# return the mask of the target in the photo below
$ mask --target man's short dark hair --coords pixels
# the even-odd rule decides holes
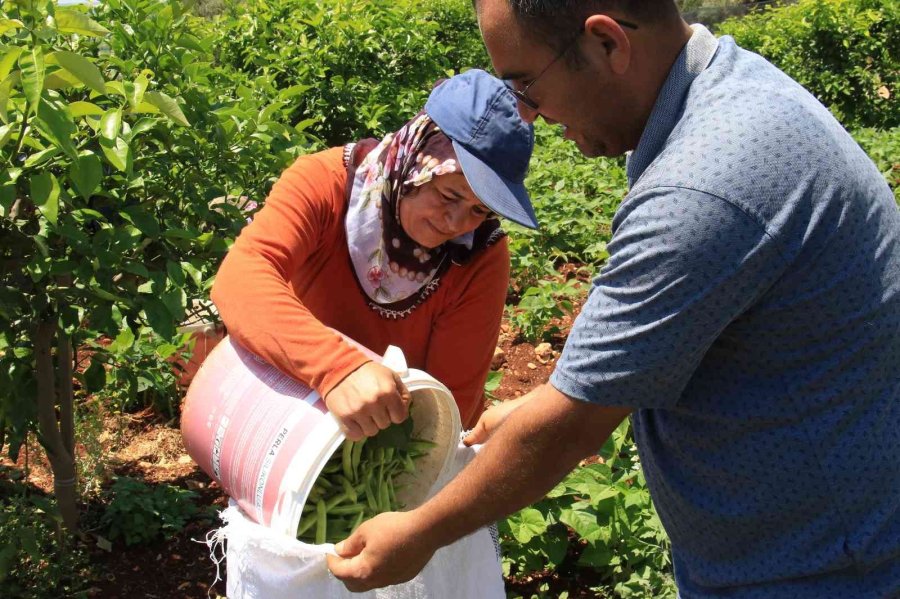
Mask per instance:
[[[679,13],[674,0],[506,0],[517,18],[526,28],[536,33],[541,41],[561,52],[581,30],[584,22],[591,14],[608,13],[639,25],[657,23],[677,17]],[[577,64],[577,53],[572,53],[571,60]]]

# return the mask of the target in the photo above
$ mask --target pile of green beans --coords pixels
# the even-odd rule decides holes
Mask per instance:
[[[362,523],[380,513],[403,509],[396,497],[394,478],[402,473],[414,473],[415,460],[425,455],[435,444],[427,441],[409,438],[411,426],[393,425],[373,437],[356,442],[346,440],[327,462],[315,483],[304,506],[297,533],[297,539],[310,543],[335,543],[344,539]]]

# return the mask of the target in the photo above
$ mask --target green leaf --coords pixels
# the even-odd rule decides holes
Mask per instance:
[[[56,146],[51,146],[51,147],[31,155],[25,160],[24,166],[27,168],[31,168],[51,159],[53,157],[60,153],[60,149]]]
[[[111,141],[115,140],[121,131],[122,115],[122,111],[119,109],[110,109],[105,113],[101,119],[100,128],[100,133],[103,138]]]
[[[0,84],[0,117],[5,122],[9,122],[9,118],[7,112],[7,107],[12,87],[19,81],[20,75],[18,71],[16,71],[8,75]]]
[[[30,52],[26,52],[21,55],[18,60],[19,66],[21,71],[22,83],[26,99],[29,103],[31,112],[36,111],[40,101],[45,75],[45,66],[42,46],[35,46]]]
[[[13,46],[8,48],[0,59],[0,80],[4,79],[8,76],[16,62],[25,49],[20,46]]]
[[[49,102],[45,99],[41,99],[35,124],[39,131],[49,140],[56,145],[73,160],[78,156],[71,138],[76,130],[74,120],[64,104]]]
[[[70,9],[57,7],[55,13],[56,29],[62,33],[73,33],[86,36],[94,37],[104,35],[110,33],[109,30],[93,20],[83,13],[75,9]]]
[[[73,117],[76,118],[86,116],[101,116],[104,114],[104,110],[95,104],[85,101],[77,101],[69,104],[69,109]]]
[[[198,288],[201,287],[203,280],[203,276],[200,270],[193,265],[189,262],[181,262],[181,266],[185,272],[189,275],[194,283]]]
[[[5,34],[10,31],[18,29],[24,27],[23,22],[17,19],[0,19],[0,35]]]
[[[149,237],[157,237],[160,232],[159,224],[155,217],[147,211],[133,206],[124,208],[120,211],[120,215],[132,224],[144,234]]]
[[[541,512],[533,508],[526,508],[506,518],[511,532],[518,542],[523,543],[527,543],[536,536],[542,535],[547,530],[548,524]]]
[[[581,538],[589,542],[598,540],[603,536],[603,530],[597,520],[597,516],[584,510],[574,509],[565,509],[560,512],[560,521],[572,528]]]
[[[183,287],[186,281],[185,273],[180,264],[177,263],[171,260],[167,260],[166,267],[167,275],[170,281],[177,287]]]
[[[103,389],[106,383],[106,371],[102,361],[92,358],[90,366],[85,371],[83,375],[85,390],[89,393],[95,393]],[[129,333],[131,329],[127,329]]]
[[[32,200],[47,220],[55,225],[57,223],[58,209],[58,203],[60,192],[59,184],[56,178],[52,173],[42,172],[32,176],[30,180],[30,192]]]
[[[56,61],[61,66],[77,77],[84,84],[91,89],[103,95],[107,93],[103,76],[97,66],[81,55],[72,52],[64,51],[57,51],[51,55]]]
[[[147,322],[152,329],[164,339],[170,339],[175,336],[176,332],[174,319],[166,305],[161,299],[151,296],[147,296],[144,300],[143,309]]]
[[[69,169],[69,176],[79,194],[86,200],[90,198],[99,186],[103,175],[101,159],[91,151],[81,153],[76,160],[71,165]]]
[[[135,138],[134,137],[152,129],[156,126],[158,120],[154,118],[149,118],[145,117],[137,121],[131,128],[131,139]]]
[[[100,141],[101,148],[106,158],[114,167],[123,172],[127,172],[131,169],[132,161],[132,153],[129,145],[122,137],[117,137],[114,142],[102,137]]]
[[[183,289],[176,289],[165,291],[160,297],[162,301],[166,306],[173,319],[173,325],[182,321],[185,316],[187,301],[187,296]]]
[[[126,320],[122,320],[122,327],[113,342],[109,347],[109,350],[116,354],[122,354],[133,346],[135,339],[134,333],[128,325]]]
[[[156,107],[165,115],[173,121],[184,126],[191,126],[181,109],[175,100],[162,92],[146,92],[144,96],[146,102]]]
[[[44,90],[59,89],[77,88],[83,85],[79,78],[64,68],[60,67],[45,76],[44,85]]]
[[[157,347],[155,351],[158,356],[163,359],[167,359],[178,351],[179,347],[173,344],[166,343]]]
[[[144,96],[148,86],[149,81],[146,75],[142,73],[132,82],[125,82],[124,87],[127,99],[132,108],[135,108],[143,102]]]

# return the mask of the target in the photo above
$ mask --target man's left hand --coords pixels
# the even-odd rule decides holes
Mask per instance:
[[[352,592],[362,592],[408,581],[417,575],[429,561],[438,547],[429,542],[427,532],[418,526],[414,512],[396,513],[383,513],[364,523],[348,538],[334,546],[339,557],[327,555],[328,569]]]

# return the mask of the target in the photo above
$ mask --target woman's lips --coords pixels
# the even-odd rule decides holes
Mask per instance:
[[[450,234],[443,231],[438,228],[433,224],[429,221],[427,221],[428,225],[432,229],[438,234],[444,237],[448,237],[451,235]]]

